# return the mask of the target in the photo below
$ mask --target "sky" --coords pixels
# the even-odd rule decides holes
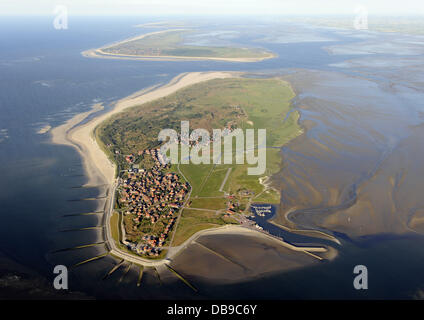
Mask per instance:
[[[395,15],[424,14],[424,0],[418,0],[0,0],[0,15],[46,15],[53,14],[57,6],[65,6],[69,14],[80,15],[154,15],[193,14],[197,15],[208,14],[223,14],[232,15],[236,14],[249,15],[258,15],[275,14],[279,15],[290,14],[304,15],[317,14],[355,14],[355,10],[361,6],[366,8],[369,14],[382,15]]]

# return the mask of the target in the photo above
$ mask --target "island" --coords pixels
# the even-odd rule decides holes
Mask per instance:
[[[167,84],[158,87],[146,88],[116,102],[107,111],[102,104],[94,104],[92,109],[77,115],[58,127],[51,130],[52,142],[71,146],[81,154],[88,179],[84,186],[98,188],[106,194],[99,199],[97,210],[101,217],[101,230],[106,252],[80,262],[76,266],[109,256],[119,260],[107,275],[112,273],[125,262],[140,266],[138,286],[145,268],[150,268],[157,273],[165,268],[196,291],[183,275],[176,272],[184,265],[200,271],[192,262],[191,254],[195,256],[199,245],[209,252],[213,250],[200,244],[206,239],[215,239],[216,244],[229,237],[240,240],[226,244],[224,248],[259,254],[268,254],[258,249],[258,243],[267,244],[277,256],[286,255],[294,264],[289,263],[283,267],[289,269],[335,258],[336,252],[326,245],[297,246],[261,228],[252,217],[268,213],[270,206],[280,206],[280,189],[270,178],[283,168],[282,147],[303,133],[303,129],[298,122],[300,115],[292,104],[295,94],[288,82],[278,77],[255,76],[239,72],[184,72],[175,77]],[[224,164],[162,163],[163,154],[159,151],[168,141],[158,141],[158,132],[165,128],[179,129],[183,120],[190,121],[191,134],[201,127],[210,130],[221,129],[231,135],[238,130],[266,129],[266,159],[265,171],[254,175],[247,174],[252,164],[238,164],[234,162]],[[226,153],[224,145],[224,155],[236,156],[238,151]],[[271,265],[264,266],[267,271],[276,269]],[[259,143],[252,151],[258,154]]]
[[[95,137],[101,148],[116,165],[117,186],[110,226],[113,238],[119,249],[148,259],[164,259],[170,248],[179,246],[199,231],[229,225],[242,225],[253,228],[258,227],[248,218],[251,203],[279,204],[281,194],[267,182],[268,178],[280,170],[282,164],[281,147],[303,132],[298,123],[299,113],[292,109],[291,101],[295,95],[289,84],[279,78],[260,79],[255,78],[232,77],[221,79],[214,79],[191,85],[165,97],[126,109],[103,122],[96,128]],[[217,128],[226,130],[230,133],[237,129],[266,129],[267,139],[266,157],[266,169],[263,175],[247,175],[248,164],[215,164],[163,164],[160,160],[160,146],[164,143],[157,140],[160,130],[164,128],[179,128],[181,119],[189,121],[191,129],[204,128],[210,131]]]
[[[275,54],[264,49],[258,48],[251,48],[241,47],[237,45],[217,46],[189,45],[184,43],[185,35],[192,34],[196,31],[188,29],[170,29],[145,34],[131,38],[99,48],[87,50],[82,53],[85,57],[126,59],[145,60],[217,60],[239,62],[254,62],[275,57]]]

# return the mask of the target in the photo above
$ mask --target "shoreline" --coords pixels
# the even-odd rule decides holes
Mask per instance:
[[[172,56],[148,56],[113,53],[108,53],[103,51],[103,49],[125,43],[130,41],[139,40],[151,35],[169,32],[172,31],[185,30],[187,29],[167,29],[169,30],[164,30],[152,32],[129,38],[106,45],[99,48],[95,48],[86,50],[80,53],[81,55],[87,58],[119,59],[128,60],[160,61],[205,61],[212,60],[217,61],[240,62],[259,62],[267,59],[271,59],[277,57],[276,53],[269,52],[265,57],[249,58],[245,57],[235,58],[210,57]]]

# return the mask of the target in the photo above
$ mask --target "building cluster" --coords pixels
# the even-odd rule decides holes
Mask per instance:
[[[156,149],[151,149],[141,150],[137,152],[137,155],[133,154],[130,154],[125,156],[125,160],[127,164],[131,166],[131,169],[128,171],[136,173],[140,170],[138,170],[138,165],[134,165],[134,163],[138,161],[141,157],[146,156],[151,156],[154,162],[154,167],[153,169],[161,170],[165,169],[169,167],[170,166],[164,162],[166,161],[163,161],[163,155],[160,151],[160,148],[154,148]]]
[[[239,203],[235,197],[231,195],[230,195],[228,196],[227,197],[228,201],[227,202],[226,215],[233,215],[237,213],[241,213],[243,211],[241,211]]]
[[[162,50],[159,48],[149,48],[141,49],[137,48],[136,51],[136,55],[140,55],[155,56],[160,56],[162,54]]]
[[[131,217],[136,229],[141,225],[147,224],[156,228],[147,228],[148,230],[155,229],[155,234],[148,234],[143,232],[143,228],[139,229],[142,235],[141,240],[137,243],[127,243],[129,248],[137,253],[149,255],[158,255],[166,240],[175,222],[176,217],[179,210],[183,205],[190,188],[189,184],[181,182],[179,176],[175,173],[167,173],[163,171],[167,166],[160,163],[160,154],[159,149],[153,149],[137,152],[140,156],[144,154],[149,155],[153,158],[155,164],[150,170],[132,168],[128,170],[127,178],[121,180],[119,203],[125,207],[124,214]],[[130,155],[126,157],[128,162],[132,163],[135,155]]]

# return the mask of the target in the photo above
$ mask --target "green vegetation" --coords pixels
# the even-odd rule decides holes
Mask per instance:
[[[138,224],[136,224],[131,216],[124,216],[124,222],[126,238],[128,241],[137,242],[141,241],[142,236],[147,235],[152,235],[156,237],[159,237],[170,221],[170,219],[164,215],[159,218],[159,220],[153,224],[148,220],[144,219]],[[167,244],[168,240],[164,243]]]
[[[209,212],[197,210],[184,209],[182,213],[180,223],[179,221],[178,229],[175,235],[173,245],[176,246],[180,245],[194,234],[199,231],[206,229],[222,226],[226,224],[237,224],[237,221],[230,217],[226,217],[222,214],[218,214],[214,212]]]
[[[161,57],[165,56],[186,57],[223,58],[264,58],[271,57],[270,53],[264,50],[251,48],[231,47],[223,47],[201,46],[186,45],[182,44],[185,35],[194,32],[192,31],[180,29],[181,30],[171,30],[164,32],[151,34],[139,39],[128,40],[108,47],[102,48],[103,52],[111,54],[138,56],[154,56]]]
[[[120,221],[119,214],[116,212],[114,212],[110,218],[110,225],[111,229],[112,237],[116,243],[120,243],[120,234],[119,219]]]
[[[201,208],[213,210],[222,210],[226,209],[227,205],[227,201],[225,198],[221,197],[219,198],[194,198],[191,203],[190,207],[195,208]]]

